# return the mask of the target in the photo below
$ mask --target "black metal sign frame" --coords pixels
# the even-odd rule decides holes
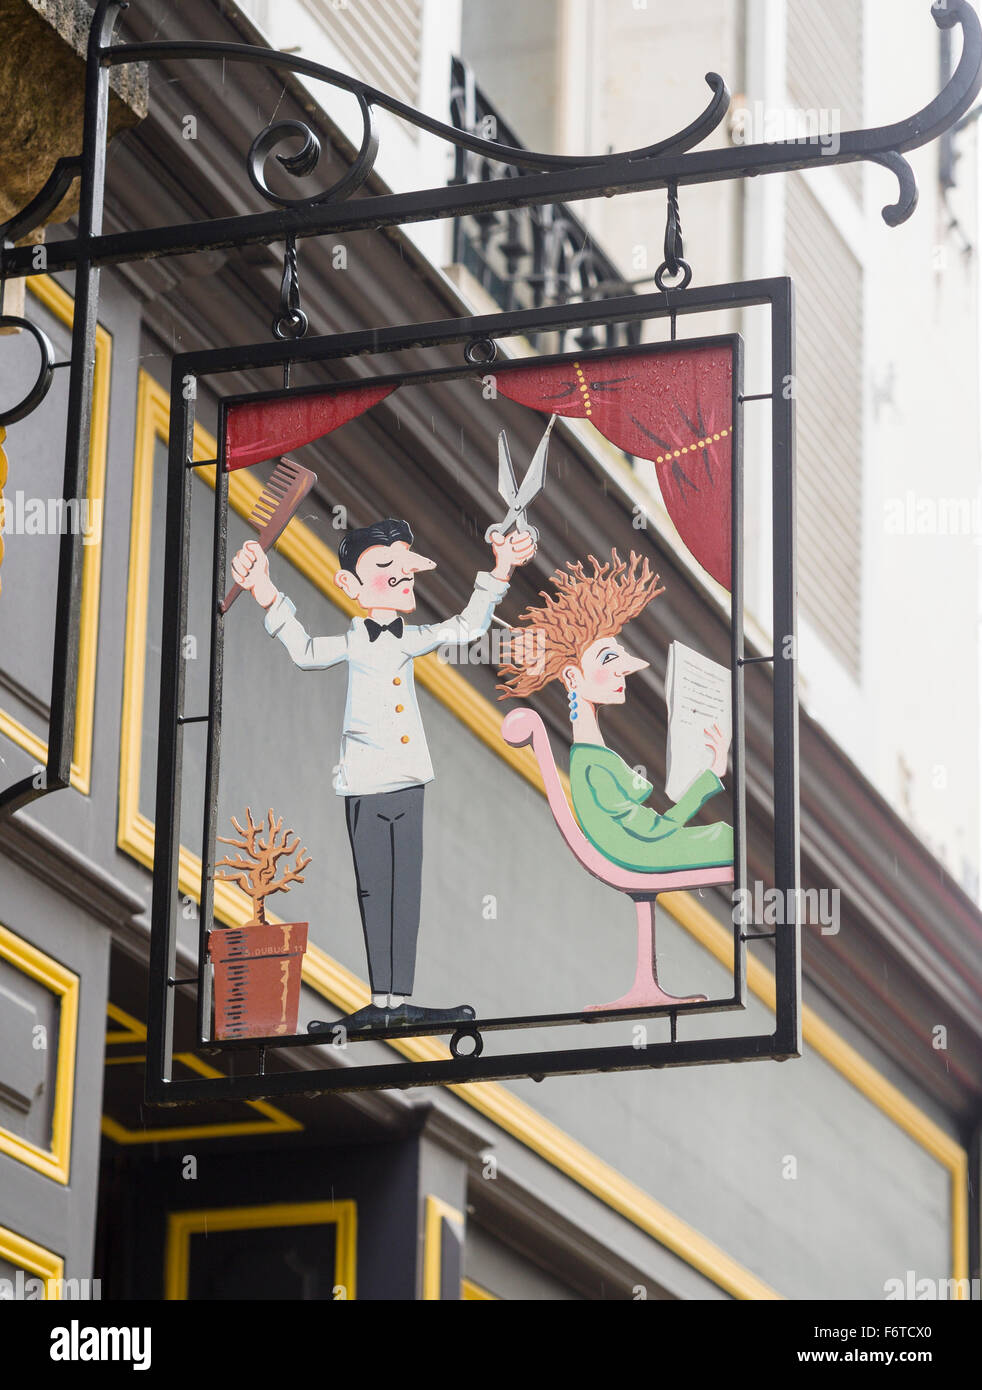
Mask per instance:
[[[794,399],[786,384],[794,374],[792,282],[781,278],[562,307],[365,331],[302,341],[181,355],[172,362],[156,801],[156,823],[146,1085],[148,1102],[177,1103],[213,1098],[253,1099],[284,1094],[393,1088],[484,1080],[796,1057],[800,1051],[800,928],[794,911],[799,883],[794,488]],[[219,1042],[212,1038],[206,939],[212,920],[215,817],[214,796],[220,752],[223,624],[218,605],[227,583],[226,545],[228,473],[216,463],[209,710],[186,712],[183,706],[192,488],[194,405],[200,383],[224,373],[267,367],[287,367],[419,347],[471,343],[594,324],[670,318],[673,336],[665,349],[722,340],[675,337],[679,317],[760,305],[770,307],[771,390],[749,399],[771,403],[773,535],[774,735],[774,885],[791,909],[785,923],[771,932],[751,931],[735,913],[732,992],[729,997],[671,1007],[478,1019],[457,1029],[447,1060],[356,1065],[350,1051],[369,1037],[392,1040],[434,1033],[433,1024],[410,1026],[348,1040],[344,1049],[326,1046],[327,1067],[268,1074],[267,1057],[279,1049],[318,1044],[310,1035]],[[179,980],[176,973],[183,732],[187,722],[207,723],[207,737],[197,973]],[[744,883],[742,552],[742,419],[748,398],[741,393],[741,341],[729,335],[734,348],[731,651],[734,712],[734,888]],[[772,1034],[685,1040],[677,1037],[678,1019],[688,1014],[741,1010],[745,1005],[746,942],[766,936],[775,943],[776,1018]],[[636,1020],[668,1016],[672,1041],[481,1056],[485,1035],[497,1031]],[[211,1079],[173,1079],[175,989],[197,988],[198,1045],[219,1052],[242,1052],[232,1075]],[[402,383],[472,375],[473,365],[402,374]],[[224,412],[234,397],[222,402],[218,438],[224,438]],[[577,354],[578,360],[611,355],[603,350]],[[493,370],[529,365],[524,358]]]

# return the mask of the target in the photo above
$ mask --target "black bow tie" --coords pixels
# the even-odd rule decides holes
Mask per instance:
[[[379,624],[369,617],[365,621],[365,626],[369,636],[369,641],[374,642],[382,632],[391,632],[397,639],[402,637],[404,624],[402,617],[398,617],[388,624]]]

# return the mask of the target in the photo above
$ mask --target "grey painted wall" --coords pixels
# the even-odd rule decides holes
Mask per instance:
[[[0,855],[0,924],[81,977],[73,1102],[69,1181],[67,1185],[48,1177],[7,1154],[0,1152],[0,1224],[64,1258],[66,1279],[90,1276],[96,1213],[96,1189],[99,1157],[103,1060],[110,939],[110,930],[11,859]],[[29,1034],[19,1039],[17,1045],[29,1051],[34,1042]],[[41,1145],[46,1148],[50,1145],[50,1127]]]
[[[578,1296],[553,1275],[520,1258],[503,1242],[472,1221],[468,1227],[464,1273],[466,1278],[470,1279],[500,1299],[533,1301],[576,1301]]]

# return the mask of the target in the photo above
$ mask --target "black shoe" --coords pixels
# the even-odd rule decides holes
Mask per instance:
[[[473,1020],[476,1016],[474,1008],[468,1004],[449,1008],[431,1008],[405,1003],[397,1011],[401,1016],[399,1022],[412,1024],[421,1023],[463,1023]]]
[[[342,1017],[335,1020],[313,1020],[307,1024],[307,1030],[308,1034],[333,1034],[335,1029],[345,1027],[347,1022],[346,1018]]]
[[[373,1030],[384,1030],[423,1023],[444,1024],[466,1023],[476,1017],[473,1006],[463,1005],[447,1009],[429,1008],[404,1002],[395,1008],[383,1007],[370,1004],[347,1016],[331,1021],[310,1021],[307,1030],[310,1034],[335,1034],[336,1029],[342,1028],[349,1034]]]
[[[310,1021],[307,1030],[310,1034],[327,1033],[333,1034],[335,1030],[341,1028],[349,1033],[387,1027],[393,1011],[370,1004],[350,1014],[333,1021]]]

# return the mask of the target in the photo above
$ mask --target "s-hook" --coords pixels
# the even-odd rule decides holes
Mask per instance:
[[[655,273],[654,278],[659,291],[680,290],[687,287],[692,277],[691,267],[685,259],[681,226],[677,184],[672,183],[667,186],[667,216],[664,243],[664,260]],[[678,283],[666,284],[666,279],[674,280],[681,274],[682,278]]]
[[[292,232],[287,238],[286,243],[278,313],[272,324],[273,335],[282,340],[302,338],[306,334],[309,324],[307,316],[300,307],[300,295],[296,236]],[[284,368],[284,387],[290,387],[290,363],[285,363]]]

